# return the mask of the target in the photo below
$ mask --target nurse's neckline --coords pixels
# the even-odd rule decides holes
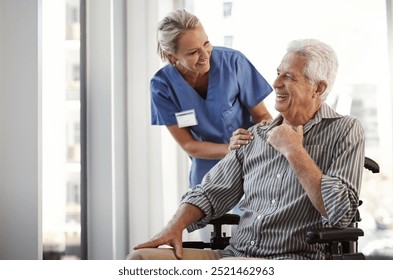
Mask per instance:
[[[179,68],[181,67],[176,66],[177,69],[186,82],[204,99],[206,99],[208,90],[209,76],[209,71],[201,75],[199,73],[195,73],[187,70],[182,73],[182,72]]]

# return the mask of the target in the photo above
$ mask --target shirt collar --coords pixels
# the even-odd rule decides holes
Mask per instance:
[[[323,103],[321,107],[317,112],[314,118],[313,118],[306,123],[304,127],[304,134],[308,132],[312,127],[320,122],[324,119],[331,119],[342,118],[343,116],[334,111],[330,106],[324,103]],[[266,132],[277,126],[281,124],[283,120],[283,118],[281,114],[280,114],[268,124],[263,126],[259,125],[260,130]]]
[[[334,111],[330,106],[324,103],[323,103],[321,107],[316,114],[315,117],[307,122],[304,127],[304,134],[308,132],[313,126],[319,123],[324,119],[335,119],[342,118],[343,116]]]

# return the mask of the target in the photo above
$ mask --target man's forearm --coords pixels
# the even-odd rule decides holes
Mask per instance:
[[[180,205],[180,206],[171,220],[168,225],[169,226],[173,226],[178,227],[184,229],[188,226],[194,222],[199,220],[205,216],[205,213],[198,207],[188,203],[185,203]]]
[[[310,200],[314,206],[323,216],[327,217],[327,214],[322,197],[321,190],[322,171],[320,169],[306,151],[303,148],[303,150],[289,154],[287,157],[288,160],[299,180],[303,188],[307,194]]]

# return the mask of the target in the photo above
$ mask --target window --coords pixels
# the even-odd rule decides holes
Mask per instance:
[[[223,13],[224,17],[230,17],[232,14],[232,2],[224,2],[223,5]]]
[[[80,116],[81,112],[80,95],[80,33],[80,6],[83,1],[75,0],[66,0],[60,5],[49,0],[43,2],[43,88],[43,150],[43,259],[81,259],[81,131]]]
[[[233,44],[233,36],[224,36],[224,46],[227,47],[231,48]]]

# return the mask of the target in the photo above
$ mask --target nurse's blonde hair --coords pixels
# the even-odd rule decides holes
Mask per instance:
[[[200,22],[198,18],[194,15],[187,11],[183,9],[179,9],[171,12],[158,23],[156,40],[157,38],[157,52],[161,58],[164,62],[168,62],[173,64],[174,62],[170,60],[170,55],[176,54],[177,50],[178,41],[183,34],[188,30],[196,28]]]

